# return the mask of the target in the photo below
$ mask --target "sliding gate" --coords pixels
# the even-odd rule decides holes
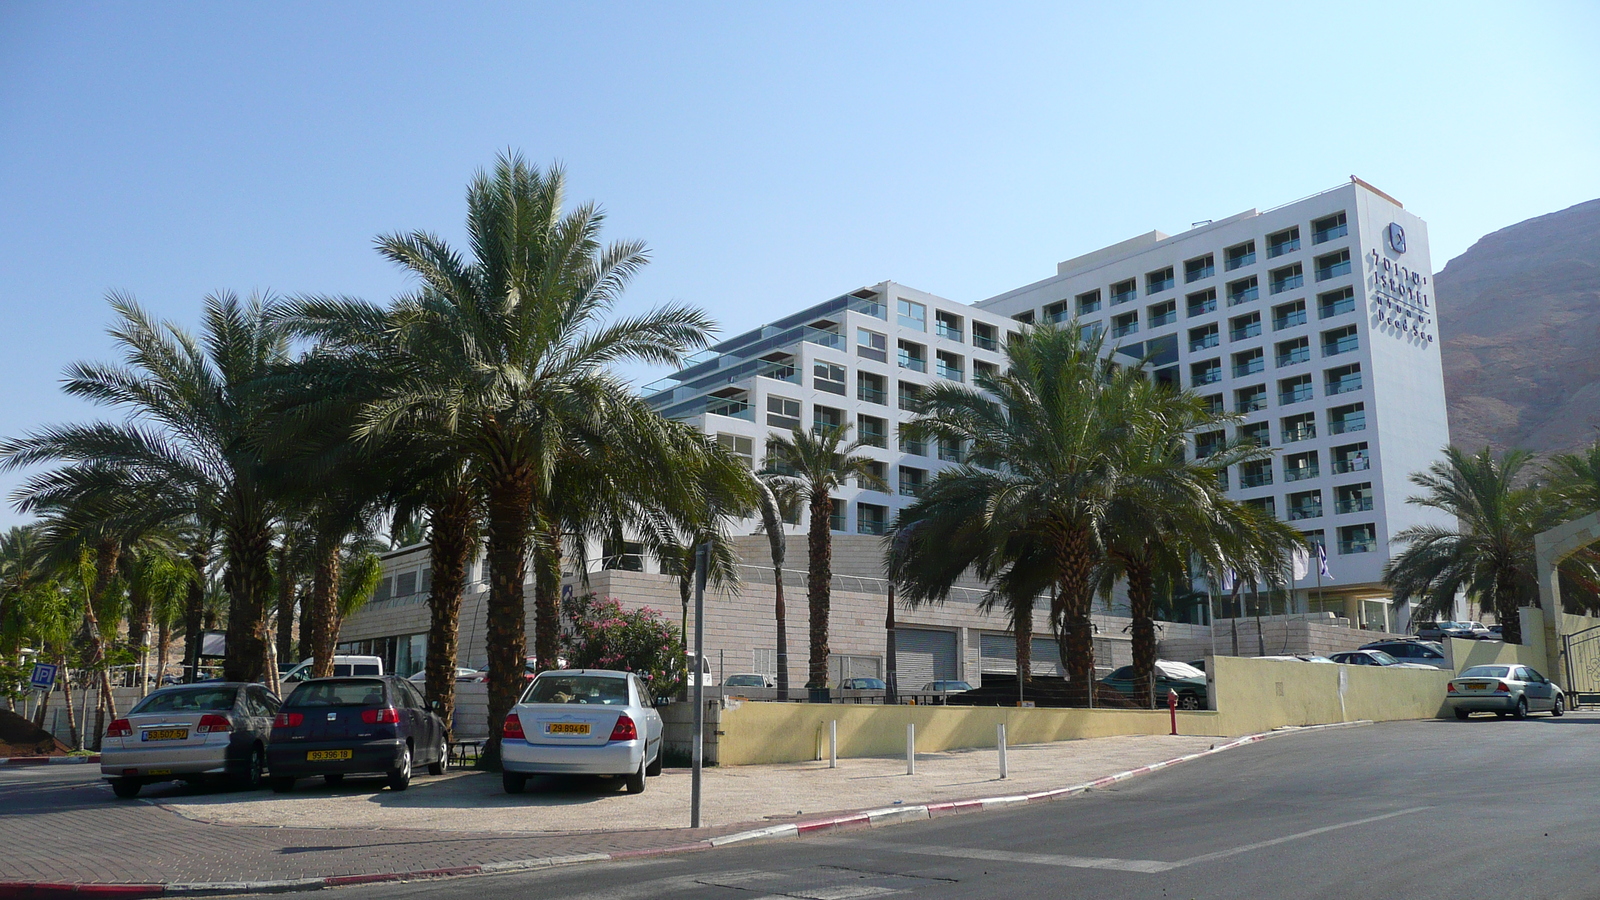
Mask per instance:
[[[1600,626],[1595,626],[1562,636],[1563,642],[1569,700],[1573,706],[1600,704]]]

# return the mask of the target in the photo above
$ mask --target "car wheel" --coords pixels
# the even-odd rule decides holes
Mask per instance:
[[[339,786],[343,781],[345,776],[341,773],[331,773],[324,776],[325,784],[331,787]]]
[[[658,776],[662,773],[663,764],[662,753],[664,741],[658,741],[658,746],[656,756],[654,760],[650,762],[646,768],[646,775],[653,777]]]
[[[627,776],[626,785],[627,794],[638,794],[644,792],[646,783],[645,776],[645,764],[642,759],[638,770],[632,774]]]
[[[123,799],[132,799],[138,795],[143,783],[136,779],[126,778],[111,779],[111,786],[116,797]]]
[[[246,771],[237,781],[237,786],[240,790],[249,791],[259,790],[262,786],[265,766],[264,754],[261,747],[257,746],[252,748]]]
[[[1192,693],[1185,693],[1180,695],[1178,702],[1178,708],[1191,711],[1201,709],[1201,704],[1198,696]]]
[[[508,771],[503,771],[502,775],[503,781],[503,787],[506,793],[511,794],[519,794],[524,791],[528,778],[527,774]]]
[[[1458,720],[1467,720],[1470,716],[1470,710],[1459,708],[1454,711],[1455,715]]]
[[[436,776],[443,775],[446,768],[448,757],[448,746],[444,737],[441,736],[438,747],[436,760],[428,764],[428,774]]]
[[[412,772],[412,752],[411,747],[408,743],[402,750],[399,765],[388,773],[387,777],[388,785],[391,791],[397,792],[406,790],[410,783]]]
[[[1555,699],[1551,711],[1552,717],[1559,717],[1563,716],[1565,711],[1564,706],[1564,697],[1558,695]]]
[[[1528,711],[1528,705],[1525,697],[1519,697],[1515,708],[1512,715],[1515,719],[1525,719]]]
[[[280,777],[272,777],[270,783],[273,792],[283,794],[289,793],[293,790],[295,782],[295,778],[291,777]]]

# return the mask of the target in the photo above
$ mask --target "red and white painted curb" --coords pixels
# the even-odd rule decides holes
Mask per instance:
[[[49,757],[44,756],[0,758],[0,766],[6,767],[13,766],[55,765],[68,764],[96,763],[100,762],[99,754],[89,756],[71,756]]]
[[[420,871],[258,881],[149,884],[0,883],[0,900],[54,900],[72,895],[125,898],[304,891],[343,886],[522,871],[593,862],[634,859],[705,850],[754,840],[792,838],[833,830],[882,826],[1059,799],[1109,786],[1136,777],[1246,745],[1289,734],[1373,724],[1367,719],[1353,722],[1289,728],[1245,736],[1198,752],[1151,764],[1068,787],[1008,796],[884,808],[817,820],[771,826],[668,847],[538,858]]]

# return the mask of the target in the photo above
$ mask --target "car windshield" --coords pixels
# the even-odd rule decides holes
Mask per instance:
[[[1204,672],[1185,663],[1165,660],[1156,660],[1155,667],[1168,678],[1205,678]]]
[[[1391,655],[1380,650],[1369,650],[1368,653],[1378,661],[1381,665],[1397,665],[1399,661]]]
[[[1504,678],[1509,675],[1509,666],[1490,666],[1486,665],[1470,667],[1460,673],[1460,677],[1475,677]]]
[[[522,701],[528,703],[626,705],[628,693],[626,683],[622,678],[590,675],[542,675],[534,681]]]
[[[224,688],[180,689],[161,691],[151,694],[131,710],[129,714],[154,713],[165,713],[222,710],[232,709],[238,688],[228,687]]]
[[[303,683],[297,688],[284,705],[288,707],[331,706],[379,706],[384,704],[383,682],[375,680],[320,680]]]
[[[725,683],[729,686],[763,686],[764,680],[761,676],[749,675],[742,676],[730,676]]]

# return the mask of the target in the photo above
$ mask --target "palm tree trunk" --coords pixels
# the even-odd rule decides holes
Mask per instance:
[[[1127,565],[1127,581],[1132,623],[1132,652],[1134,671],[1134,701],[1151,709],[1157,708],[1154,690],[1154,668],[1157,655],[1153,621],[1154,609],[1154,588],[1152,574],[1144,564]]]
[[[1014,648],[1017,678],[1025,684],[1031,681],[1031,649],[1033,634],[1033,620],[1034,604],[1032,596],[1022,598],[1013,598],[1012,603],[1013,630],[1015,643]]]
[[[163,617],[157,625],[157,667],[155,681],[158,688],[164,685],[165,672],[168,658],[168,644],[170,640],[170,625],[167,618]]]
[[[1496,585],[1495,610],[1497,619],[1502,628],[1503,641],[1507,644],[1523,644],[1523,639],[1516,588],[1517,572],[1508,568],[1504,568],[1497,574]],[[1547,615],[1560,615],[1560,610],[1547,612]]]
[[[680,637],[685,650],[682,674],[682,687],[683,699],[687,701],[692,699],[692,687],[689,673],[698,669],[698,660],[691,661],[688,656],[688,648],[692,645],[688,629],[688,613],[692,591],[693,571],[694,564],[687,561],[682,554],[690,552],[687,548],[678,548],[679,556],[676,564],[679,570],[677,579],[680,593],[681,615]]]
[[[439,714],[447,730],[453,729],[460,614],[466,583],[466,571],[473,549],[473,513],[471,496],[463,489],[450,493],[430,509],[430,556],[432,579],[429,597],[430,619],[426,668],[426,699],[439,704]]]
[[[129,603],[127,649],[139,653],[144,652],[148,643],[152,609],[148,585],[143,578],[133,577],[128,582]]]
[[[75,749],[82,749],[73,706],[70,671],[64,654],[58,658],[62,679],[62,687],[69,731],[69,745]]]
[[[43,728],[46,713],[48,709],[50,701],[54,691],[52,689],[43,691],[38,704],[34,711],[32,719],[35,727]]]
[[[788,701],[790,687],[788,662],[786,614],[783,573],[780,565],[774,568],[775,584],[776,662],[777,700]]]
[[[339,588],[340,564],[337,543],[317,561],[312,580],[311,653],[313,659],[312,672],[313,677],[330,677],[333,673],[334,648],[337,637],[337,601]]]
[[[533,549],[535,572],[535,632],[534,639],[536,668],[541,671],[556,668],[559,654],[560,620],[559,603],[561,575],[560,570],[563,550],[560,526],[547,524]]]
[[[290,571],[288,542],[286,538],[277,551],[277,582],[278,594],[276,608],[276,653],[279,661],[291,660],[294,651],[293,630],[295,615],[295,583]]]
[[[302,585],[297,593],[298,611],[298,627],[297,652],[294,658],[301,660],[309,659],[312,654],[311,630],[312,608],[311,598],[309,589]]]
[[[227,567],[224,577],[224,586],[229,596],[229,609],[223,677],[229,681],[256,682],[264,679],[266,660],[265,638],[267,601],[271,587],[271,532],[264,514],[239,523],[227,531]]]
[[[202,545],[198,545],[190,552],[190,563],[196,575],[188,582],[184,616],[185,640],[184,664],[187,669],[186,680],[193,681],[197,679],[203,627],[205,588],[205,573],[209,562],[208,554]]]
[[[105,602],[117,570],[121,549],[120,542],[106,537],[97,543],[95,554],[96,573],[92,592],[85,606],[85,628],[87,636],[87,661],[90,668],[100,673],[99,685],[100,693],[99,704],[110,710],[115,718],[115,704],[111,692],[108,664],[97,611]]]
[[[526,644],[526,617],[524,591],[536,474],[531,467],[519,464],[489,475],[487,486],[487,552],[490,580],[485,639],[489,671],[488,708],[490,736],[483,754],[485,767],[498,768],[504,719],[516,702],[524,685],[523,675]]]
[[[808,534],[809,563],[808,584],[810,653],[807,687],[814,693],[827,688],[829,649],[829,620],[831,597],[831,527],[832,501],[826,492],[813,492],[810,501],[810,526]]]
[[[1062,649],[1068,665],[1069,680],[1079,700],[1089,707],[1094,705],[1095,664],[1093,641],[1093,628],[1090,618],[1092,595],[1089,580],[1095,562],[1087,531],[1072,527],[1064,535],[1058,548],[1057,561],[1060,583],[1053,618],[1061,631]]]

